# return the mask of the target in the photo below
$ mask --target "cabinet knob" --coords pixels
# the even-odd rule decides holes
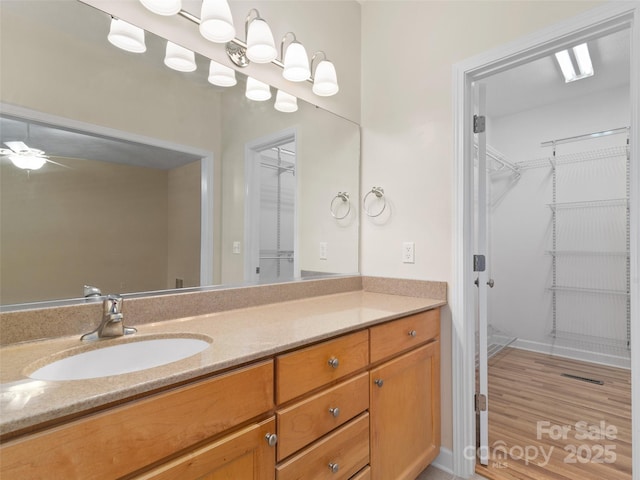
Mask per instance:
[[[337,473],[339,469],[339,465],[336,463],[329,463],[329,468],[332,473]]]
[[[265,436],[265,438],[269,446],[273,447],[274,446],[277,444],[277,435],[272,433],[267,433]]]
[[[373,382],[379,387],[382,387],[384,383],[385,382],[381,379],[377,379]]]
[[[328,365],[335,369],[338,368],[339,364],[339,360],[337,358],[333,357],[332,358],[328,360]]]
[[[329,413],[334,417],[338,417],[340,413],[340,409],[338,407],[334,407],[329,409]]]
[[[417,333],[416,330],[412,330],[408,332],[408,335],[411,337],[416,337]]]

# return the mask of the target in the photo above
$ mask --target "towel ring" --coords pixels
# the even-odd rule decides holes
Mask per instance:
[[[374,186],[365,196],[363,199],[363,209],[366,215],[370,217],[377,217],[383,213],[386,207],[386,200],[384,197],[384,191],[382,187],[376,187]],[[367,209],[366,205],[367,199],[372,193],[379,199],[383,199],[383,205],[379,212],[375,213],[371,213],[371,211]]]
[[[349,214],[351,209],[351,204],[349,200],[349,194],[346,192],[339,192],[332,200],[330,206],[330,211],[333,217],[339,220],[346,218]],[[337,215],[337,205],[334,212],[335,200],[341,199],[343,203],[346,202],[348,207],[347,211],[344,215],[340,216]]]

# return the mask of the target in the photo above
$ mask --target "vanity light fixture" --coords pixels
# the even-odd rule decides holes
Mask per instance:
[[[142,53],[146,51],[145,36],[144,30],[138,27],[117,18],[111,18],[110,29],[107,39],[110,43],[123,50],[135,53]]]
[[[331,96],[335,94],[340,90],[337,81],[337,75],[333,63],[326,59],[326,54],[322,51],[314,53],[311,62],[311,69],[313,76],[313,83],[312,92],[319,96]],[[325,58],[318,63],[315,69],[315,74],[313,71],[313,63],[319,54]]]
[[[274,108],[279,111],[286,113],[290,113],[294,112],[298,110],[297,97],[290,94],[281,90],[277,90],[276,99],[274,104]]]
[[[197,66],[195,62],[195,53],[181,46],[167,40],[166,53],[164,61],[165,65],[175,70],[182,72],[191,72],[196,70]]]
[[[236,85],[237,83],[235,72],[232,68],[223,65],[212,60],[211,59],[210,64],[208,80],[211,84],[223,87],[230,87]]]
[[[213,42],[220,43],[226,43],[234,39],[236,33],[229,5],[227,0],[203,0],[201,11],[199,30],[203,37]]]
[[[276,59],[277,55],[277,50],[275,46],[275,42],[270,28],[265,20],[261,18],[258,10],[254,8],[249,11],[245,21],[246,43],[246,55],[249,60],[256,63],[269,63]],[[251,18],[254,13],[255,17]]]
[[[287,32],[283,37],[281,43],[281,58],[283,62],[283,77],[289,81],[298,82],[308,80],[311,74],[309,64],[309,59],[306,50],[302,44],[298,42],[293,32]],[[284,47],[288,35],[292,37],[292,41],[288,46],[285,54]]]
[[[248,99],[256,101],[265,101],[271,99],[271,93],[269,85],[258,80],[252,77],[247,77],[246,89],[245,94]]]
[[[569,83],[578,80],[592,76],[594,72],[587,44],[583,43],[572,48],[573,55],[578,67],[579,73],[576,72],[569,50],[565,49],[554,54],[565,79],[565,83]]]
[[[182,0],[140,0],[141,4],[153,13],[164,16],[170,16],[178,13],[182,8]]]

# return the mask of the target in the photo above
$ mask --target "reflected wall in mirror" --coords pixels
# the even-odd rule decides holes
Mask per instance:
[[[198,71],[187,74],[170,70],[163,65],[164,40],[148,35],[146,54],[125,53],[106,41],[110,17],[79,2],[4,1],[0,17],[1,62],[2,142],[18,140],[51,156],[39,170],[20,170],[5,154],[0,159],[1,196],[0,201],[0,304],[7,305],[82,297],[83,284],[93,284],[106,293],[130,293],[184,287],[279,281],[321,273],[354,273],[358,271],[359,126],[299,100],[296,113],[283,113],[273,109],[273,101],[253,102],[244,97],[245,77],[238,73],[238,85],[227,89],[207,83],[208,59],[198,58]],[[347,217],[339,221],[331,215],[330,204],[338,192],[349,192],[353,207]],[[261,183],[260,163],[271,163],[269,176]],[[255,215],[255,202],[262,203],[263,213]],[[283,260],[262,258],[283,255]]]

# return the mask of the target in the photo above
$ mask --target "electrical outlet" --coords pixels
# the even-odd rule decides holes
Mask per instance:
[[[415,263],[415,246],[414,242],[404,242],[402,249],[402,259],[403,263]]]
[[[327,260],[327,242],[320,242],[319,247],[319,256],[320,260]]]
[[[233,254],[240,254],[241,250],[241,245],[239,241],[235,241],[233,242],[233,246],[232,248]]]

